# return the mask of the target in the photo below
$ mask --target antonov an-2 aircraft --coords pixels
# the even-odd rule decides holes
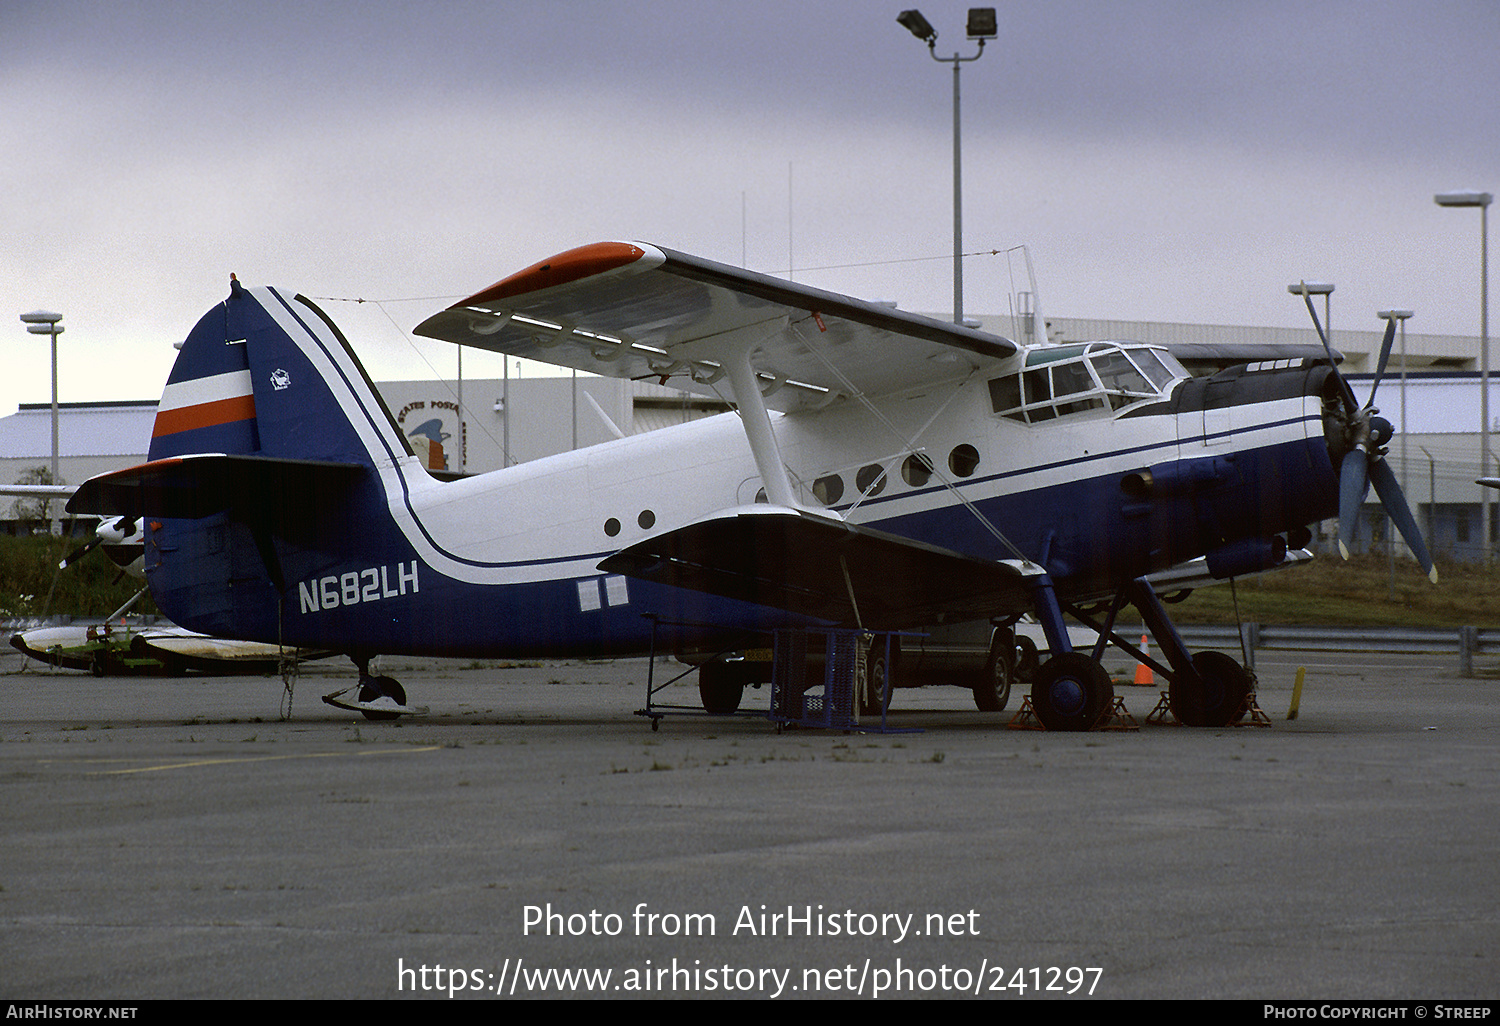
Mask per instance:
[[[160,404],[147,464],[87,481],[68,509],[145,516],[148,578],[157,605],[176,622],[207,634],[345,651],[360,669],[360,709],[407,709],[399,683],[367,672],[378,653],[479,657],[608,656],[672,650],[687,658],[760,643],[773,628],[841,626],[888,633],[987,618],[1002,626],[1034,614],[1051,651],[1031,683],[1034,712],[1048,729],[1090,729],[1112,703],[1112,684],[1094,652],[1073,651],[1064,616],[1108,610],[1103,639],[1126,602],[1136,605],[1166,658],[1173,712],[1186,724],[1219,725],[1240,716],[1252,678],[1227,655],[1186,652],[1147,576],[1200,559],[1204,577],[1225,578],[1276,566],[1309,539],[1308,524],[1355,510],[1372,480],[1426,569],[1432,564],[1382,454],[1390,425],[1356,403],[1326,346],[1312,358],[1236,366],[1196,379],[1164,347],[1124,342],[1031,345],[641,243],[606,242],[575,249],[523,270],[428,318],[419,335],[596,373],[665,382],[730,399],[737,411],[457,480],[438,480],[420,466],[342,334],[316,305],[292,291],[240,285],[199,321],[180,350]],[[709,711],[733,710],[755,663],[706,663],[699,684]]]

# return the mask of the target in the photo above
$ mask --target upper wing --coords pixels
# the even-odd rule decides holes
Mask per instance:
[[[723,511],[628,547],[600,562],[601,570],[781,609],[833,623],[894,631],[942,622],[960,622],[1033,608],[1020,571],[1010,565],[979,559],[867,528],[786,508],[761,505]]]
[[[770,408],[788,411],[822,404],[853,392],[874,395],[958,376],[983,362],[1013,355],[1018,346],[1005,338],[645,244],[610,242],[573,249],[511,276],[422,322],[416,334],[609,376],[675,378],[682,387],[710,396],[731,348],[742,349],[749,331],[757,348],[751,360]]]

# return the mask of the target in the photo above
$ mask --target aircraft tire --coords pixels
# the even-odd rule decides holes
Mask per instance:
[[[977,710],[984,712],[999,712],[1005,709],[1009,700],[1013,677],[1012,668],[1017,647],[1013,632],[1008,627],[995,630],[982,678],[972,688]]]
[[[1113,686],[1108,674],[1099,663],[1081,652],[1070,652],[1057,655],[1042,665],[1031,688],[1032,711],[1048,731],[1085,731],[1093,728],[1113,705]]]
[[[742,699],[745,681],[737,666],[721,662],[709,662],[699,667],[699,687],[700,697],[704,710],[712,715],[730,715],[737,711]]]
[[[367,678],[360,685],[357,697],[359,702],[371,702],[383,697],[391,697],[400,705],[406,705],[407,697],[403,687],[393,678],[386,676]],[[372,721],[387,721],[397,719],[401,714],[397,712],[383,711],[361,710],[361,715]]]
[[[1037,646],[1032,639],[1023,635],[1017,635],[1016,640],[1013,678],[1017,680],[1027,682],[1035,680],[1040,664]]]
[[[1249,673],[1229,655],[1215,651],[1200,651],[1191,658],[1200,681],[1187,680],[1183,674],[1177,674],[1169,685],[1168,698],[1172,713],[1180,722],[1189,726],[1222,727],[1243,718],[1247,698],[1253,683]]]

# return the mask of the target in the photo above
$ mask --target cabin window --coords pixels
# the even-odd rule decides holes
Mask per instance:
[[[830,506],[838,502],[842,497],[844,490],[844,484],[841,476],[834,474],[821,477],[814,481],[812,489],[815,498],[825,506]]]
[[[886,486],[887,478],[884,468],[877,464],[864,466],[857,472],[855,481],[857,490],[866,497],[872,497],[880,494]]]
[[[1117,410],[1140,402],[1162,399],[1175,379],[1187,375],[1175,361],[1163,353],[1142,346],[1124,347],[1117,342],[1039,348],[1026,353],[1023,370],[988,381],[992,412],[1010,419],[1033,424],[1095,410]]]
[[[926,454],[918,453],[913,453],[904,460],[902,466],[902,475],[907,484],[913,487],[922,487],[926,485],[933,473],[933,465],[931,460]]]
[[[950,452],[948,463],[950,468],[954,474],[960,477],[969,477],[974,473],[980,463],[980,456],[974,446],[965,443],[957,446]]]

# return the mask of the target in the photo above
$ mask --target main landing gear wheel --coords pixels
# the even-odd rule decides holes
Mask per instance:
[[[1012,667],[1017,645],[1010,629],[1001,629],[994,632],[983,676],[974,686],[973,693],[975,704],[978,710],[984,712],[999,712],[1006,708],[1010,695],[1013,678]]]
[[[1085,731],[1093,728],[1113,705],[1113,686],[1108,674],[1099,663],[1080,652],[1058,654],[1041,666],[1031,690],[1032,707],[1037,718],[1048,731]]]
[[[1189,726],[1221,727],[1240,720],[1245,712],[1247,698],[1254,684],[1248,671],[1227,654],[1214,651],[1202,651],[1193,655],[1192,660],[1199,681],[1192,681],[1182,674],[1175,675],[1169,686],[1168,698],[1171,711],[1180,722]]]
[[[699,690],[703,708],[711,715],[729,715],[737,711],[743,696],[744,682],[743,675],[737,666],[722,662],[709,662],[699,667]]]
[[[357,700],[362,703],[372,703],[384,698],[389,698],[398,706],[406,706],[407,696],[401,684],[393,678],[386,676],[364,678],[359,685]],[[362,708],[361,713],[366,719],[374,721],[387,721],[396,719],[402,714],[394,711],[381,711]]]

